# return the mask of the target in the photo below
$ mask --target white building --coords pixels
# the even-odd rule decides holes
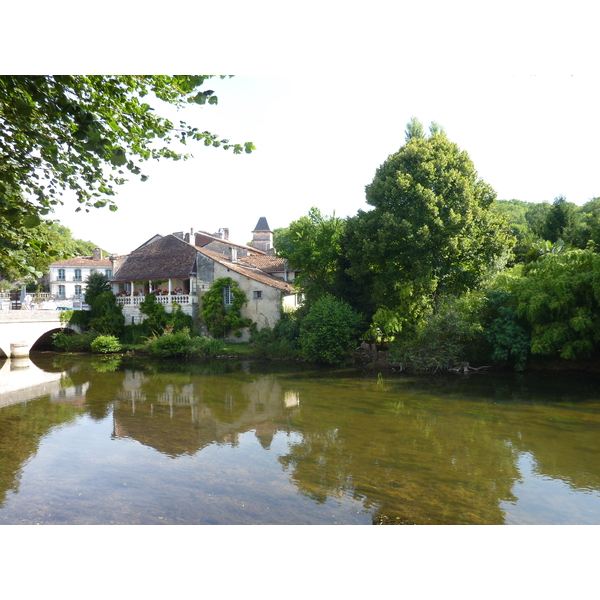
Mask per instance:
[[[101,249],[95,248],[93,256],[83,257],[77,257],[53,263],[49,266],[50,270],[50,279],[49,283],[51,298],[56,299],[82,300],[85,293],[87,278],[94,270],[104,274],[111,279],[118,265],[120,257],[103,258]]]

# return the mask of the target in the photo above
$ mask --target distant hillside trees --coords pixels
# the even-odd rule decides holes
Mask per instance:
[[[32,228],[31,233],[46,250],[42,253],[39,252],[39,246],[28,246],[12,252],[10,265],[5,265],[4,270],[0,273],[0,277],[10,282],[31,278],[37,279],[47,272],[50,264],[58,260],[62,260],[77,256],[91,256],[97,245],[92,242],[74,238],[71,231],[57,221],[49,220],[41,220],[38,225]]]

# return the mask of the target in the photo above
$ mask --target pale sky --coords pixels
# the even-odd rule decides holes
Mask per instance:
[[[181,113],[182,120],[236,142],[252,141],[258,149],[248,156],[188,143],[187,150],[195,157],[185,162],[146,163],[147,183],[132,179],[118,190],[116,213],[101,208],[75,215],[72,202],[54,214],[78,238],[95,242],[109,252],[128,253],[154,235],[194,229],[212,232],[227,226],[234,241],[247,242],[260,216],[266,217],[271,228],[284,227],[316,205],[326,215],[348,216],[366,208],[364,190],[383,161],[403,145],[406,124],[414,115],[427,127],[434,120],[444,127],[449,138],[469,153],[480,176],[496,190],[498,198],[550,203],[560,194],[579,205],[600,194],[598,167],[600,163],[596,15],[591,1],[573,0],[568,5],[550,0],[507,0],[501,4],[469,0],[412,2],[376,0],[355,4],[333,0],[308,0],[300,6],[262,0],[204,4],[183,3],[174,10],[140,12],[137,5],[107,0],[80,29],[68,21],[79,12],[80,4],[66,0],[62,17],[41,3],[34,22],[26,5],[15,3],[7,7],[6,23],[28,19],[28,38],[40,44],[31,62],[12,71],[77,73],[180,72],[246,73],[229,80],[207,82],[219,97],[219,106],[190,106]],[[7,28],[0,46],[24,48],[19,28]],[[92,44],[94,27],[103,34]]]
[[[258,149],[250,155],[237,155],[218,149],[189,144],[186,149],[194,155],[187,161],[146,163],[147,182],[132,180],[118,188],[118,212],[92,208],[90,213],[74,214],[72,204],[55,214],[77,237],[95,242],[110,252],[127,253],[157,233],[164,234],[193,229],[211,232],[228,226],[233,240],[246,244],[260,216],[265,216],[272,228],[284,227],[316,205],[325,214],[346,217],[366,208],[364,187],[371,182],[378,166],[403,145],[406,123],[415,115],[427,128],[434,119],[444,127],[449,138],[469,153],[481,178],[491,185],[501,199],[515,198],[530,202],[551,201],[560,194],[579,205],[600,194],[598,167],[600,163],[600,122],[597,118],[597,77],[558,75],[449,76],[396,78],[362,75],[359,82],[334,74],[304,78],[242,75],[226,80],[212,80],[209,85],[219,96],[218,106],[185,108],[180,118],[236,142],[252,141]]]

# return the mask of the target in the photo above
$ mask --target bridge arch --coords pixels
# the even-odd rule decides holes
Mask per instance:
[[[27,355],[34,345],[47,340],[54,332],[68,329],[81,333],[80,327],[65,324],[61,320],[61,311],[0,311],[0,358],[9,357],[17,351],[21,355]]]

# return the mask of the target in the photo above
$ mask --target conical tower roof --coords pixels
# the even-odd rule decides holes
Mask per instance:
[[[270,232],[271,230],[269,226],[265,217],[260,217],[256,226],[253,231],[265,231]]]

